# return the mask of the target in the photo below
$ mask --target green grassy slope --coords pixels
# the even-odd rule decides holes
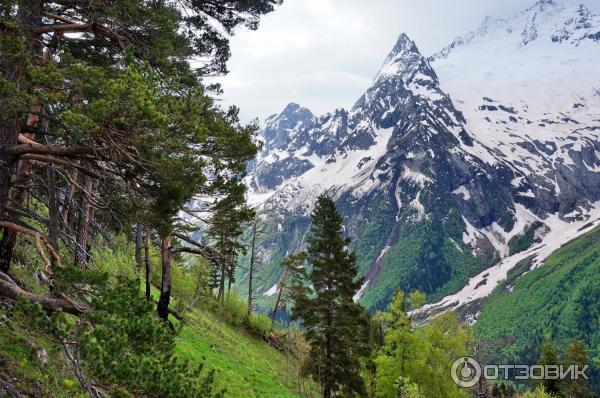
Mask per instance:
[[[18,319],[12,317],[9,322],[5,317],[0,324],[0,377],[12,384],[22,393],[32,397],[71,398],[88,397],[87,393],[83,391],[70,367],[64,359],[61,345],[53,341],[34,327],[30,327],[28,320],[19,315]],[[0,388],[0,397],[4,396]],[[39,360],[45,356],[46,360]]]
[[[546,259],[545,263],[536,269],[523,275],[515,281],[509,279],[499,286],[482,304],[481,312],[475,325],[476,332],[485,340],[499,341],[510,337],[511,344],[502,344],[497,352],[504,360],[532,362],[536,360],[538,355],[538,347],[545,333],[551,333],[558,344],[563,347],[573,338],[579,339],[585,342],[589,348],[591,357],[599,357],[600,350],[600,227],[566,245]]]
[[[215,369],[216,387],[227,390],[226,397],[238,398],[266,397],[281,398],[303,397],[312,396],[309,392],[302,391],[303,382],[298,379],[297,361],[275,350],[262,340],[235,326],[221,320],[211,312],[196,310],[188,315],[188,320],[178,336],[176,349],[179,356],[196,364],[204,362],[206,369]],[[0,377],[10,380],[22,392],[36,397],[69,398],[86,397],[63,353],[61,345],[39,330],[24,315],[2,317],[0,328]],[[47,356],[47,363],[42,364],[36,354],[43,349]],[[310,391],[311,385],[306,383],[304,390]]]
[[[177,350],[180,356],[195,362],[201,362],[204,357],[207,368],[216,370],[216,385],[220,388],[227,388],[227,397],[254,398],[252,397],[279,397],[284,398],[305,396],[297,392],[298,384],[295,378],[297,371],[297,365],[293,359],[280,353],[269,346],[263,341],[242,331],[237,328],[219,320],[212,313],[197,311],[190,315],[190,323],[183,328],[177,346]]]

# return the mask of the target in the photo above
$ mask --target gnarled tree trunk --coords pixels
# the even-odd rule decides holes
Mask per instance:
[[[22,120],[21,114],[11,108],[0,120],[0,219],[5,220],[12,184],[12,177],[15,171],[15,159],[13,155],[2,150],[17,144]],[[18,3],[17,18],[20,23],[26,26],[34,26],[41,20],[42,0],[25,0]],[[16,89],[22,89],[23,63],[5,56],[0,62],[4,64],[2,68],[5,72],[3,78],[14,85]],[[9,272],[12,257],[12,250],[16,241],[16,236],[12,230],[4,229],[2,247],[0,251],[0,272]],[[31,40],[26,44],[25,52],[32,54],[40,49],[35,40]],[[0,104],[0,112],[4,111]]]
[[[17,209],[23,205],[27,192],[27,186],[30,180],[31,174],[31,164],[29,160],[22,160],[18,161],[15,182],[15,188],[12,194],[11,199],[12,205]],[[8,272],[10,268],[10,264],[12,260],[13,254],[17,239],[17,231],[5,228],[0,245],[0,270],[3,272]],[[41,110],[41,106],[38,104],[33,107],[33,113],[28,116],[27,123],[27,127],[34,128],[37,126],[39,119],[37,115]],[[29,133],[23,135],[32,140],[33,135]]]

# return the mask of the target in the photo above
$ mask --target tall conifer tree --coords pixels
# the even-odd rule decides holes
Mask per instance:
[[[565,351],[565,365],[568,366],[573,365],[578,366],[578,369],[583,370],[587,366],[589,366],[589,362],[586,345],[581,340],[572,340],[567,347]],[[566,383],[565,390],[565,395],[574,398],[594,398],[596,395],[592,393],[588,387],[588,380],[582,377],[578,377],[576,378],[569,378],[564,382]]]
[[[309,289],[295,289],[295,304],[293,310],[293,319],[301,318],[306,331],[306,336],[311,348],[305,371],[321,383],[324,398],[340,394],[344,396],[364,396],[364,385],[359,373],[360,369],[359,358],[364,348],[361,331],[367,326],[368,317],[364,309],[352,300],[361,283],[357,276],[356,255],[347,250],[351,239],[342,237],[343,229],[341,216],[337,211],[333,200],[326,196],[320,196],[312,215],[311,235],[308,240],[307,260],[313,266],[308,276]]]
[[[560,364],[557,351],[554,345],[551,335],[547,334],[545,337],[544,341],[540,347],[540,357],[539,361],[540,365],[548,366],[553,365],[558,365]],[[551,379],[549,378],[542,381],[545,392],[553,396],[562,397],[560,385],[561,381],[557,379]]]

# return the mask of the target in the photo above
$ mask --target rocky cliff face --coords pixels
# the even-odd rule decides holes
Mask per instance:
[[[454,292],[470,298],[465,289],[484,291],[506,272],[511,258],[545,243],[548,248],[560,241],[558,230],[568,225],[581,227],[592,222],[600,195],[600,88],[600,79],[591,70],[600,66],[599,18],[582,7],[569,8],[544,0],[511,20],[486,19],[478,31],[459,38],[435,56],[425,58],[407,35],[401,35],[371,85],[350,111],[342,109],[317,117],[307,109],[293,103],[265,121],[263,150],[253,165],[248,181],[250,201],[258,206],[269,232],[262,240],[261,251],[264,262],[265,293],[278,281],[276,263],[287,253],[301,249],[309,224],[309,215],[316,196],[325,192],[334,197],[345,219],[347,235],[352,236],[365,282],[356,298],[372,309],[384,306],[395,288],[423,290],[436,300]],[[492,281],[488,267],[501,269]]]

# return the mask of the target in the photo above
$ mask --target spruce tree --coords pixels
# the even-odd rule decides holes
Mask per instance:
[[[565,351],[565,365],[568,366],[574,365],[583,370],[585,366],[589,365],[589,362],[587,354],[587,349],[584,343],[578,340],[574,340],[570,342]],[[587,379],[580,377],[579,378],[566,379],[565,394],[566,396],[574,398],[592,398],[597,396],[591,392],[587,385]]]
[[[337,211],[333,200],[326,196],[320,196],[311,217],[312,225],[308,241],[307,258],[312,267],[308,277],[311,293],[307,294],[301,289],[295,289],[296,295],[293,310],[293,319],[302,319],[306,337],[310,345],[310,352],[305,371],[322,384],[323,398],[328,398],[334,395],[351,396],[355,395],[364,396],[365,389],[360,374],[360,366],[359,359],[364,348],[361,330],[367,327],[368,317],[364,309],[352,300],[361,283],[357,276],[356,255],[347,250],[351,239],[342,237],[343,228],[341,215]]]
[[[540,357],[539,361],[540,365],[548,366],[549,365],[559,365],[559,361],[558,354],[556,350],[551,336],[547,334],[540,348]],[[560,380],[556,379],[546,379],[541,382],[545,391],[552,396],[558,397],[562,397],[560,385]]]

